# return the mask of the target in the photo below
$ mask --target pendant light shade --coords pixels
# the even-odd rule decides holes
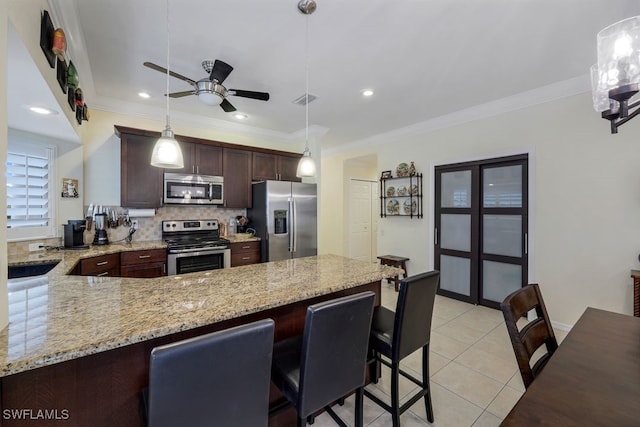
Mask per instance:
[[[153,150],[151,160],[151,165],[156,167],[172,169],[173,168],[183,168],[184,166],[183,156],[179,145],[173,136],[173,132],[168,125],[167,128],[163,131],[161,136],[156,143]]]
[[[161,136],[155,144],[152,154],[150,164],[155,167],[170,169],[180,169],[184,167],[183,156],[179,145],[175,138],[170,126],[169,109],[169,78],[170,74],[169,67],[170,48],[169,37],[169,0],[166,1],[167,18],[167,50],[166,101],[166,127],[162,132]]]
[[[304,177],[312,177],[316,176],[316,166],[315,162],[311,156],[309,148],[307,147],[304,152],[298,164],[297,169],[296,176],[301,178]]]

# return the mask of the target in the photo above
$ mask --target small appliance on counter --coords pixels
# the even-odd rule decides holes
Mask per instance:
[[[93,245],[105,245],[109,244],[106,227],[108,219],[106,213],[99,213],[95,215],[95,232],[93,241]]]
[[[63,224],[64,232],[64,249],[87,249],[90,247],[84,244],[84,232],[86,228],[86,220],[68,220],[68,224]]]

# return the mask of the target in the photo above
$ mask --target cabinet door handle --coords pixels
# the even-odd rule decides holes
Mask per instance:
[[[248,245],[247,246],[243,246],[242,249],[248,249],[252,246]]]
[[[106,265],[110,262],[106,261],[102,261],[104,262],[100,262],[96,263],[96,266],[101,266]]]
[[[107,271],[100,273],[96,275],[97,277],[108,276],[109,272]]]
[[[195,165],[192,165],[192,173],[195,173]]]
[[[242,257],[242,260],[250,260],[250,257]]]
[[[199,165],[196,165],[196,174],[199,174]]]
[[[144,259],[149,258],[152,256],[150,255],[139,255],[139,259]]]
[[[438,244],[438,228],[435,228],[434,238],[435,236],[434,245],[437,246]]]

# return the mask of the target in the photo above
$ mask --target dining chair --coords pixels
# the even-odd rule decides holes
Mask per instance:
[[[372,356],[368,363],[380,362],[391,369],[391,399],[390,405],[368,390],[363,390],[366,396],[391,414],[393,427],[400,427],[400,415],[422,398],[424,398],[427,418],[430,423],[434,421],[429,380],[429,348],[432,316],[436,292],[438,287],[440,275],[440,271],[431,271],[412,276],[401,280],[395,312],[381,306],[375,308],[369,344]],[[418,350],[422,351],[422,379],[420,380],[400,368],[401,360]],[[419,386],[419,390],[406,400],[404,404],[400,406],[399,382],[401,375]]]
[[[557,341],[544,303],[540,289],[538,284],[529,284],[507,296],[500,305],[525,388],[528,388],[533,381],[540,373],[558,347]],[[536,318],[519,328],[518,321],[534,310]],[[545,344],[546,352],[531,366],[533,354]]]
[[[205,426],[233,427],[237,426],[266,427],[268,423],[270,378],[274,332],[274,320],[266,319],[154,348],[150,354],[149,387],[142,392],[144,411],[148,427]]]
[[[372,291],[343,297],[308,306],[303,334],[275,343],[273,353],[272,380],[288,401],[288,405],[274,408],[271,413],[274,414],[290,405],[294,406],[297,412],[297,426],[301,427],[313,422],[315,414],[324,409],[339,426],[348,427],[330,407],[335,402],[344,403],[344,398],[355,391],[354,426],[359,427],[363,426],[363,397],[362,390],[364,386],[368,343],[375,295]]]

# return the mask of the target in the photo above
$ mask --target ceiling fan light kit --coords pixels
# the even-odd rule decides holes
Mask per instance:
[[[171,169],[179,169],[184,167],[183,156],[179,145],[175,138],[170,126],[169,105],[169,97],[166,98],[166,128],[162,131],[161,136],[155,144],[152,153],[150,164],[155,167]],[[167,16],[167,52],[166,85],[167,94],[169,91],[169,78],[170,74],[169,67],[170,49],[169,26],[169,0],[166,1]]]
[[[309,71],[308,48],[308,40],[309,26],[308,21],[309,15],[313,13],[316,9],[316,2],[313,0],[300,0],[298,4],[298,10],[302,13],[306,15],[305,54],[305,75],[306,89],[304,97],[305,113],[305,149],[297,167],[296,176],[300,178],[307,177],[315,177],[317,172],[315,162],[311,155],[308,143],[309,125]]]
[[[622,20],[607,27],[600,31],[597,36],[597,44],[598,62],[591,67],[591,78],[593,103],[595,110],[601,113],[601,117],[610,121],[612,135],[618,133],[618,128],[640,113],[640,100],[635,95],[639,92],[640,78],[640,15]]]

